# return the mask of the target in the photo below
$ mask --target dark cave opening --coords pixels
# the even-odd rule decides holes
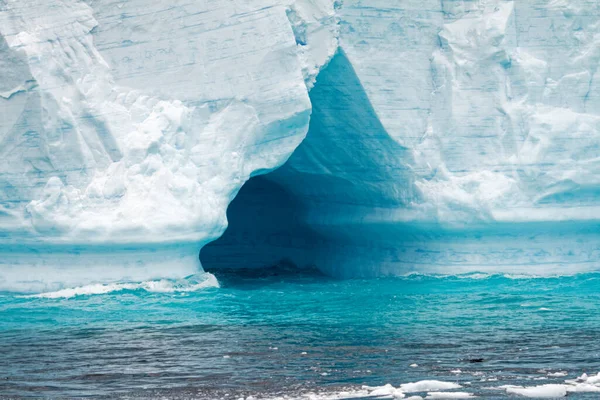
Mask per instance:
[[[269,179],[267,175],[253,177],[245,183],[238,194],[228,207],[227,214],[229,225],[225,232],[220,238],[204,247],[200,254],[201,263],[206,271],[229,269],[250,269],[267,267],[294,268],[312,268],[315,264],[315,255],[314,251],[318,244],[319,238],[318,234],[307,227],[303,222],[307,211],[300,201],[279,184]]]
[[[202,249],[200,259],[205,271],[279,266],[314,267],[332,276],[351,276],[368,274],[371,269],[369,262],[357,261],[362,258],[371,258],[379,252],[377,238],[384,235],[395,240],[386,227],[376,226],[365,216],[373,210],[401,208],[414,197],[409,169],[405,165],[411,154],[388,135],[371,104],[362,84],[345,53],[340,49],[318,76],[315,85],[309,93],[313,109],[307,136],[283,166],[267,174],[250,178],[229,206],[227,213],[229,225],[223,236]]]

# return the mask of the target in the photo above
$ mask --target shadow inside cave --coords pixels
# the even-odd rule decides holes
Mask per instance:
[[[236,270],[238,274],[258,277],[275,274],[285,275],[299,268],[315,271],[315,250],[323,240],[318,233],[312,230],[303,223],[306,211],[306,207],[280,185],[263,175],[254,177],[245,183],[238,194],[228,207],[227,214],[229,225],[224,234],[217,240],[207,245],[201,250],[200,257],[204,270],[210,272],[228,270]]]
[[[406,165],[412,154],[388,134],[375,111],[363,86],[346,54],[340,49],[325,68],[319,74],[310,95],[313,108],[307,136],[284,165],[268,174],[254,177],[245,183],[229,207],[227,213],[229,225],[222,237],[204,247],[199,256],[205,271],[266,268],[267,267],[317,268],[329,275],[350,277],[368,275],[380,252],[382,238],[397,243],[394,231],[385,226],[369,224],[367,215],[374,210],[392,210],[404,207],[415,198],[410,170]]]

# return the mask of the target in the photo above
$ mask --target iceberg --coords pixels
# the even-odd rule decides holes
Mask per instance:
[[[272,0],[189,2],[90,0],[6,0],[0,7],[0,278],[0,290],[38,292],[99,283],[180,279],[208,268],[267,266],[286,260],[300,266],[313,265],[332,275],[347,277],[415,273],[508,272],[542,274],[562,274],[599,269],[600,107],[597,73],[600,58],[596,3],[584,0],[515,2],[509,1]]]
[[[434,1],[345,1],[336,13],[340,21],[339,48],[332,60],[322,69],[310,94],[313,110],[307,137],[282,168],[251,180],[229,207],[230,227],[222,238],[202,249],[204,267],[220,268],[238,264],[256,265],[272,263],[278,259],[304,266],[314,265],[337,277],[366,277],[417,273],[456,274],[475,272],[544,275],[569,274],[600,269],[598,151],[600,145],[596,72],[599,58],[595,6],[588,2]],[[278,193],[271,202],[265,192]]]
[[[199,271],[198,249],[220,235],[226,227],[225,209],[242,184],[252,175],[267,172],[283,164],[307,133],[311,107],[307,91],[317,71],[338,46],[333,3],[259,1],[230,3],[224,2],[101,1],[12,1],[3,2],[0,9],[0,68],[2,74],[0,108],[0,290],[47,291],[70,285],[126,279],[139,281],[160,278],[181,278]],[[307,43],[300,52],[296,37],[301,32],[306,41],[314,37],[321,44],[314,50]]]

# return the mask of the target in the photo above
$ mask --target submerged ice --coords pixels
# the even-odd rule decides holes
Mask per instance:
[[[597,72],[600,56],[599,5],[589,0],[553,1],[403,1],[259,0],[239,2],[83,1],[9,0],[0,7],[0,290],[46,291],[101,282],[184,278],[199,271],[198,249],[221,236],[227,226],[226,208],[243,188],[229,208],[229,231],[202,251],[202,261],[208,268],[271,265],[285,259],[300,266],[313,265],[337,276],[368,276],[415,272],[460,273],[469,271],[560,274],[596,269],[599,257],[598,224],[600,189],[600,103]]]

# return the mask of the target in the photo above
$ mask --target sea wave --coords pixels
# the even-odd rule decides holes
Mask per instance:
[[[600,278],[600,271],[594,271],[592,272],[578,273],[555,275],[542,275],[518,273],[499,273],[477,272],[472,272],[461,274],[447,274],[429,273],[413,272],[403,275],[397,277],[401,279],[456,279],[473,280],[502,279],[521,280],[544,279],[580,278]]]
[[[216,277],[210,273],[202,273],[193,275],[180,280],[164,279],[139,282],[124,282],[104,284],[98,283],[71,288],[67,288],[55,291],[23,296],[25,298],[44,298],[48,299],[69,298],[78,296],[99,295],[123,291],[132,291],[141,290],[149,292],[159,293],[193,292],[208,288],[219,288],[219,283]]]

